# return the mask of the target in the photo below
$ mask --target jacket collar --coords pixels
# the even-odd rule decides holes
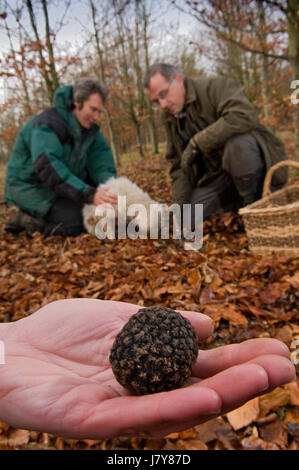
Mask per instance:
[[[94,123],[91,127],[87,129],[83,128],[79,125],[81,132],[81,139],[84,140],[89,137],[96,134],[99,130],[100,129],[98,125]]]
[[[73,100],[73,87],[70,85],[66,85],[57,89],[55,93],[54,100],[54,105],[56,109],[62,118],[67,122],[70,127],[72,133],[76,138],[81,139],[85,139],[92,135],[96,134],[99,130],[99,126],[97,124],[93,124],[89,129],[82,128],[76,118],[72,113],[74,107]]]
[[[195,101],[197,97],[193,80],[187,77],[186,77],[184,82],[186,91],[186,96],[185,105],[187,105]]]

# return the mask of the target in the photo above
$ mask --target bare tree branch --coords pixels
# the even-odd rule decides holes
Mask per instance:
[[[177,4],[176,0],[172,0],[172,2],[181,12],[186,13],[194,17],[198,21],[214,31],[223,39],[237,46],[241,49],[245,51],[260,55],[265,54],[269,57],[275,59],[288,61],[289,59],[288,54],[277,54],[270,52],[266,52],[261,49],[249,46],[243,42],[234,39],[221,30],[221,28],[210,20],[209,21],[208,16],[202,8],[199,12],[196,6],[189,5],[190,2],[186,2],[190,7],[192,12],[189,11]]]

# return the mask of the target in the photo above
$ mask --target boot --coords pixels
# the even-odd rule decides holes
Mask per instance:
[[[5,227],[5,231],[13,234],[17,234],[24,230],[30,235],[37,231],[42,233],[45,226],[45,222],[41,219],[36,218],[25,212],[20,209],[19,208],[16,214],[10,221],[8,221]]]
[[[252,203],[261,198],[263,185],[264,175],[264,169],[262,168],[253,173],[237,177],[233,177],[233,180],[238,192],[241,197],[243,201],[243,206],[246,206]]]

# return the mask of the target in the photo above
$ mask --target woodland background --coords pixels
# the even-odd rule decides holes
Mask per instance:
[[[16,209],[5,207],[2,202],[6,162],[19,129],[32,114],[52,104],[55,90],[60,85],[70,83],[79,75],[97,75],[110,89],[109,104],[101,122],[101,127],[113,151],[119,174],[128,176],[158,201],[171,203],[171,189],[167,163],[164,158],[165,138],[158,112],[147,100],[141,85],[143,74],[148,65],[159,60],[173,63],[193,78],[203,73],[229,75],[243,85],[250,99],[259,109],[260,117],[284,142],[290,159],[298,159],[298,103],[291,103],[291,83],[299,78],[299,12],[297,0],[258,1],[116,0],[24,0],[0,1],[0,78],[2,82],[0,93],[0,322],[16,321],[54,300],[73,297],[89,297],[130,302],[145,306],[159,304],[176,309],[199,311],[209,315],[215,321],[215,333],[200,346],[210,348],[258,337],[275,337],[289,345],[299,337],[299,259],[276,255],[260,257],[251,255],[241,218],[231,213],[216,215],[204,225],[203,249],[199,252],[184,251],[177,240],[135,240],[100,241],[87,234],[75,238],[49,237],[45,239],[37,233],[31,239],[23,233],[16,236],[4,233],[4,225]],[[231,414],[210,421],[194,428],[157,439],[140,436],[132,439],[121,437],[103,441],[67,440],[45,433],[12,428],[0,421],[0,449],[265,449],[299,449],[299,382],[276,388],[274,392],[253,400]],[[299,180],[297,172],[291,172],[290,184]]]
[[[142,77],[147,67],[157,61],[173,62],[187,75],[195,77],[203,73],[211,75],[218,74],[232,77],[243,86],[252,102],[258,107],[262,121],[276,132],[283,133],[294,145],[297,160],[299,157],[299,112],[297,92],[299,88],[299,15],[298,0],[205,0],[199,1],[179,0],[48,0],[0,0],[0,77],[2,81],[2,102],[0,120],[0,160],[6,161],[10,154],[13,143],[21,125],[34,113],[52,104],[55,91],[58,86],[69,83],[81,75],[95,75],[109,87],[111,92],[109,104],[102,123],[102,127],[108,138],[116,160],[120,164],[120,153],[137,150],[141,158],[148,146],[156,153],[165,137],[157,119],[157,112],[147,100],[142,85]],[[290,102],[292,91],[297,104]]]

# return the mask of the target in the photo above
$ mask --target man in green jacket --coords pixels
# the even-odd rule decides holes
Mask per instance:
[[[163,116],[167,137],[167,147],[166,158],[171,163],[170,173],[172,181],[173,201],[181,205],[191,203],[193,210],[195,204],[203,203],[203,220],[207,219],[216,211],[236,210],[240,207],[251,203],[260,198],[265,174],[270,167],[277,162],[286,158],[283,144],[278,138],[259,122],[257,111],[247,98],[242,88],[231,79],[223,77],[208,78],[203,77],[193,80],[186,77],[172,65],[160,63],[153,65],[146,73],[143,84],[150,100],[157,103],[163,111]],[[273,175],[272,190],[278,189],[285,183],[287,176],[284,167]]]
[[[5,195],[5,202],[19,207],[16,217],[7,223],[6,228],[7,232],[16,233],[25,230],[30,234],[37,230],[45,235],[54,234],[75,236],[84,231],[81,212],[84,202],[98,205],[104,203],[115,203],[115,196],[111,196],[105,189],[97,189],[98,183],[103,183],[109,178],[116,175],[114,160],[110,149],[96,122],[104,108],[108,94],[106,88],[96,80],[91,78],[79,78],[73,86],[67,85],[56,90],[53,108],[49,108],[31,118],[20,131],[7,167]]]

